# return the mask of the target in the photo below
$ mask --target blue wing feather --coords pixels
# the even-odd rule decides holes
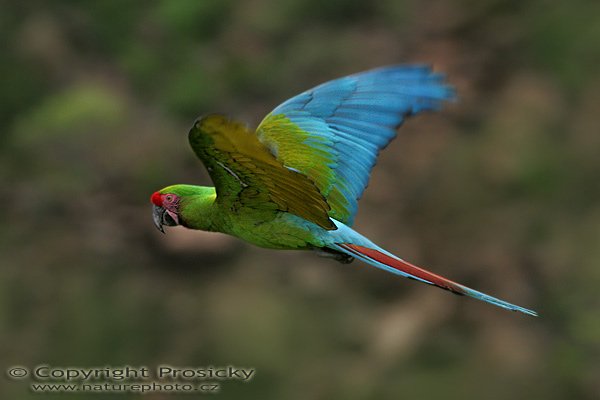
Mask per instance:
[[[320,149],[325,145],[335,161],[325,167],[333,169],[335,178],[324,192],[329,193],[336,188],[347,200],[346,210],[331,210],[336,217],[344,216],[341,221],[351,227],[357,208],[357,202],[368,183],[369,177],[379,152],[383,148],[395,137],[397,128],[401,125],[406,117],[424,111],[439,109],[444,101],[454,98],[454,89],[445,83],[443,74],[433,73],[429,67],[424,65],[407,65],[385,67],[341,78],[325,83],[291,98],[274,109],[270,115],[283,115],[311,136],[303,142]],[[289,165],[305,173],[309,170],[309,165]]]

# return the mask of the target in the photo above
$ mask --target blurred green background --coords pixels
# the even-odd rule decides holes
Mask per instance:
[[[0,1],[0,167],[3,228],[0,232],[0,366],[48,364],[60,366],[148,365],[233,365],[257,368],[256,378],[249,383],[225,382],[218,399],[597,399],[600,395],[600,114],[600,1],[404,0],[362,1],[312,0],[40,1]],[[150,193],[172,183],[209,184],[208,176],[187,145],[187,132],[197,115],[221,111],[255,126],[277,103],[325,80],[381,65],[424,61],[445,72],[461,98],[441,112],[412,118],[381,157],[361,204],[355,228],[383,247],[411,261],[483,291],[539,311],[537,320],[408,281],[360,264],[343,265],[302,252],[278,252],[255,248],[223,235],[170,229],[164,237],[152,226]],[[1,399],[41,398],[29,392],[26,383],[0,378]],[[107,395],[72,394],[68,398],[111,398]],[[149,400],[170,397],[156,392]]]

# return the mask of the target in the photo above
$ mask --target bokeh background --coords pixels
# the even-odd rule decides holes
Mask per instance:
[[[32,1],[0,1],[0,167],[2,212],[0,286],[0,366],[48,364],[60,366],[148,365],[233,365],[257,368],[256,378],[249,383],[225,382],[218,399],[596,399],[600,397],[600,67],[600,3],[596,1],[408,0],[359,1],[323,0]],[[224,235],[170,229],[164,237],[152,225],[149,194],[172,183],[209,184],[208,176],[187,145],[187,132],[197,115],[222,111],[255,126],[277,103],[328,79],[382,65],[409,62],[430,63],[457,87],[460,100],[440,112],[410,119],[380,158],[362,202],[355,227],[381,246],[413,262],[481,290],[540,312],[536,319],[463,298],[354,263],[346,266],[302,252],[278,252],[256,248]],[[0,398],[38,398],[23,383],[0,378]],[[69,398],[113,398],[108,395],[78,394]],[[147,399],[170,397],[156,392]]]

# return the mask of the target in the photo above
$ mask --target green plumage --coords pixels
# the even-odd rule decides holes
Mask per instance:
[[[178,197],[177,211],[179,224],[192,229],[227,233],[238,237],[258,246],[277,249],[303,249],[322,246],[324,242],[318,238],[320,232],[336,228],[328,215],[330,208],[324,197],[311,179],[291,168],[287,167],[242,124],[231,121],[220,115],[210,115],[198,120],[190,130],[189,139],[191,147],[207,168],[216,187],[207,187],[188,185],[173,185],[158,191],[162,195],[172,194]]]
[[[323,242],[316,237],[307,226],[313,224],[297,224],[294,218],[285,213],[278,211],[238,204],[234,213],[229,205],[216,201],[217,195],[214,187],[208,187],[188,185],[173,185],[163,189],[158,193],[165,194],[174,194],[180,197],[180,216],[182,225],[191,229],[226,233],[240,238],[261,247],[277,249],[303,249],[322,246]],[[321,228],[313,226],[312,230],[317,231]]]

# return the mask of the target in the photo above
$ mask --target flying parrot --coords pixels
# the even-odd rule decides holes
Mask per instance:
[[[223,115],[213,114],[199,118],[189,131],[189,142],[197,157],[202,161],[214,183],[214,187],[179,184],[166,187],[152,194],[154,224],[164,234],[163,226],[180,225],[190,229],[227,233],[261,247],[276,249],[298,249],[313,250],[346,263],[356,259],[391,273],[439,287],[459,295],[466,295],[506,309],[536,316],[536,312],[507,302],[467,287],[411,264],[378,246],[352,228],[358,201],[366,187],[378,154],[396,135],[397,128],[409,117],[423,111],[438,110],[444,101],[454,99],[454,89],[446,83],[444,75],[432,72],[430,67],[422,65],[401,65],[380,68],[336,79],[317,86],[285,101],[266,116],[254,131],[246,126]]]

